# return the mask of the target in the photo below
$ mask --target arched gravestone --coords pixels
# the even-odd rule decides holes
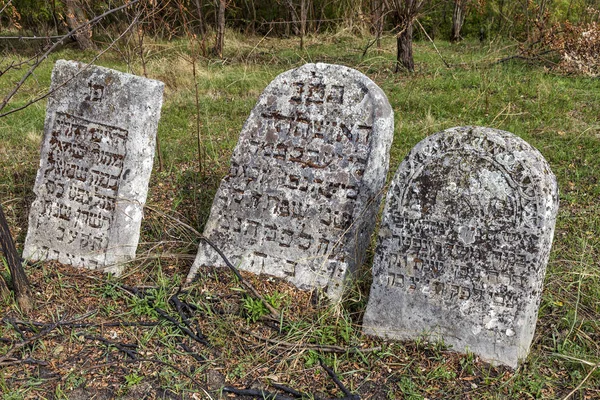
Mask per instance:
[[[526,357],[534,334],[544,275],[551,247],[558,204],[558,191],[555,177],[541,154],[523,140],[508,132],[478,127],[457,127],[435,134],[417,144],[399,167],[387,196],[373,267],[373,281],[363,325],[364,333],[397,339],[414,339],[424,334],[441,339],[458,351],[472,351],[486,361],[516,367],[518,360]]]
[[[156,134],[162,101],[164,83],[96,66],[89,66],[73,61],[58,60],[52,72],[51,94],[48,101],[40,163],[34,187],[35,199],[30,210],[29,225],[23,256],[32,260],[56,260],[65,264],[116,273],[120,273],[124,263],[134,258],[138,242],[143,209],[147,194],[149,177],[152,169]]]
[[[214,200],[204,235],[217,245],[229,259],[243,270],[282,277],[301,288],[325,288],[330,298],[338,299],[343,289],[343,280],[362,260],[373,229],[388,168],[389,150],[393,135],[393,112],[385,95],[379,87],[360,72],[343,66],[318,63],[285,72],[274,79],[261,95],[244,126],[232,157],[230,171],[222,181]],[[197,257],[188,276],[188,281],[193,279],[201,266],[224,266],[223,261],[211,247],[201,242]]]

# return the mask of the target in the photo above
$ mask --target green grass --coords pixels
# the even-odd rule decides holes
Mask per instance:
[[[227,385],[243,385],[277,379],[291,387],[328,397],[338,394],[319,365],[319,357],[334,368],[346,385],[367,398],[483,398],[487,399],[562,398],[579,385],[577,398],[600,398],[600,369],[587,376],[600,359],[600,79],[560,75],[541,66],[513,62],[494,64],[495,60],[515,50],[511,43],[436,43],[444,59],[453,66],[447,69],[429,42],[415,43],[415,74],[393,74],[394,46],[392,38],[385,38],[382,49],[372,48],[364,59],[361,54],[368,40],[341,34],[308,38],[306,51],[300,52],[297,40],[245,37],[229,32],[224,61],[199,58],[194,83],[188,45],[182,41],[147,43],[147,75],[167,83],[158,134],[163,156],[163,169],[155,162],[146,215],[142,227],[140,261],[133,264],[123,278],[115,279],[88,272],[80,273],[51,264],[28,268],[40,306],[32,316],[22,316],[11,302],[0,304],[1,316],[46,321],[69,318],[96,310],[86,321],[163,321],[152,327],[114,328],[116,335],[150,357],[181,367],[209,389],[214,370]],[[359,329],[369,287],[369,265],[363,267],[340,308],[331,307],[281,283],[253,279],[258,290],[284,311],[284,324],[277,330],[266,327],[262,319],[266,308],[250,298],[225,270],[204,276],[181,297],[197,306],[197,322],[213,347],[209,349],[190,343],[181,331],[157,317],[156,305],[179,318],[168,303],[189,267],[199,239],[179,224],[159,214],[165,213],[202,230],[220,179],[224,176],[241,127],[264,87],[279,73],[307,62],[319,61],[344,64],[362,71],[385,91],[396,115],[389,178],[412,147],[428,135],[458,125],[480,125],[511,131],[537,148],[547,159],[559,182],[561,203],[534,342],[528,360],[515,372],[488,366],[472,355],[456,355],[437,342],[393,343],[363,337]],[[162,365],[115,363],[119,351],[80,339],[82,331],[109,337],[111,330],[96,328],[65,329],[19,353],[19,357],[38,357],[52,363],[50,367],[22,365],[0,371],[0,390],[5,398],[64,398],[75,388],[99,389],[95,382],[106,382],[111,392],[123,395],[145,381],[181,396],[203,392],[179,371]],[[45,101],[0,119],[0,198],[20,250],[23,244],[43,128]],[[60,58],[89,60],[93,55],[66,48],[51,56],[19,92],[9,107],[18,107],[48,89],[53,61]],[[267,343],[257,337],[276,337],[280,342],[382,348],[367,353],[329,353],[302,346],[292,347]],[[116,52],[107,52],[97,64],[141,74],[141,66],[137,60],[128,65]],[[80,363],[75,354],[52,353],[58,344],[76,347],[101,367]],[[0,95],[7,93],[23,74],[23,69],[0,76]],[[121,288],[121,284],[151,286],[145,298],[137,298]],[[11,325],[1,324],[0,337],[14,343],[21,339]],[[199,114],[204,165],[198,166],[196,119]],[[209,360],[199,364],[179,344],[186,343]],[[178,254],[180,258],[153,259],[156,253]],[[11,344],[0,341],[0,355],[9,350]],[[196,109],[194,84],[198,89],[200,106]],[[1,65],[20,56],[7,54]],[[82,372],[68,369],[74,363]]]

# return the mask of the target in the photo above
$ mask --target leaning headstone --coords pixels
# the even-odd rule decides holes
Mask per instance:
[[[56,260],[65,264],[120,273],[124,262],[134,258],[138,242],[143,208],[147,196],[148,184],[153,162],[156,134],[162,101],[164,83],[96,66],[87,66],[78,62],[59,60],[54,67],[45,123],[45,132],[41,153],[41,160],[34,187],[35,199],[31,208],[23,256],[32,260]]]
[[[218,189],[204,233],[240,269],[256,273],[264,273],[285,279],[302,289],[323,288],[330,298],[339,300],[345,278],[362,261],[373,229],[388,168],[389,152],[393,134],[393,112],[385,95],[379,87],[360,72],[343,66],[318,63],[285,72],[274,79],[261,95],[244,126],[231,160],[231,168]],[[187,280],[192,280],[201,266],[225,266],[220,256],[203,241]]]
[[[482,127],[457,127],[435,134],[418,143],[401,164],[390,187],[380,229],[373,268],[373,283],[363,323],[364,333],[402,340],[427,336],[433,339],[440,339],[458,351],[471,351],[488,362],[516,367],[519,360],[527,356],[534,333],[545,271],[551,247],[558,204],[558,191],[555,177],[541,154],[523,140],[508,132]]]

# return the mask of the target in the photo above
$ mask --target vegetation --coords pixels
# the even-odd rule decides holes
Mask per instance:
[[[0,388],[4,398],[89,398],[94,395],[165,398],[221,398],[221,386],[262,388],[282,394],[277,383],[323,398],[343,396],[318,361],[332,368],[348,389],[366,399],[423,398],[463,399],[536,398],[598,398],[600,383],[600,279],[598,273],[600,254],[600,186],[597,179],[600,168],[600,81],[583,76],[564,76],[518,59],[495,63],[513,54],[519,43],[508,40],[482,44],[472,39],[455,44],[437,40],[436,48],[451,68],[447,68],[429,41],[415,41],[415,73],[393,74],[396,38],[385,34],[379,47],[362,56],[369,39],[342,30],[332,35],[307,35],[303,52],[294,39],[247,36],[228,29],[222,61],[197,56],[197,41],[148,39],[143,45],[144,58],[124,56],[136,53],[136,42],[120,43],[97,60],[99,64],[161,80],[167,85],[158,136],[162,147],[162,170],[157,159],[151,183],[138,260],[130,265],[124,277],[118,279],[87,271],[76,271],[49,261],[26,267],[37,308],[25,316],[9,299],[0,303]],[[395,137],[391,153],[390,177],[413,145],[428,135],[452,126],[473,124],[513,131],[541,151],[559,180],[561,206],[533,346],[528,360],[515,372],[482,363],[474,354],[454,354],[442,344],[423,340],[403,344],[362,336],[360,326],[370,286],[369,264],[362,268],[340,306],[332,307],[314,295],[295,289],[280,281],[243,275],[266,300],[261,303],[227,270],[206,271],[195,284],[179,289],[195,254],[199,238],[187,225],[201,232],[219,181],[227,171],[229,158],[241,128],[262,89],[280,72],[313,60],[352,66],[373,79],[386,93],[395,112]],[[43,129],[45,102],[36,102],[26,109],[0,118],[0,198],[19,250],[23,244]],[[48,89],[53,61],[59,58],[91,60],[96,54],[67,47],[51,54],[13,98],[11,107],[22,106]],[[10,91],[26,66],[10,69],[0,80],[0,94]],[[28,53],[6,53],[5,63],[26,61]],[[270,319],[267,304],[283,312],[278,322]]]

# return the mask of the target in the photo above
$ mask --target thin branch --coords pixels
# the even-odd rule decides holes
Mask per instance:
[[[345,395],[348,400],[360,400],[360,396],[356,394],[352,394],[339,379],[333,370],[330,368],[319,358],[319,362],[321,366],[327,373],[332,379],[334,382],[340,389]]]
[[[364,349],[353,347],[346,347],[331,345],[323,345],[307,343],[293,343],[274,339],[270,338],[266,338],[249,331],[244,330],[243,332],[254,337],[255,338],[279,346],[289,348],[301,348],[320,351],[324,352],[335,353],[365,353],[377,351],[381,350],[381,347],[376,347]]]
[[[64,35],[60,35],[56,36],[0,36],[0,40],[47,40],[63,38]]]
[[[280,312],[268,303],[249,282],[244,279],[236,267],[231,263],[220,249],[206,237],[202,236],[201,235],[201,239],[216,251],[226,264],[236,276],[245,287],[250,290],[255,297],[262,301],[265,306],[267,307],[271,314],[271,316],[274,320],[279,321]]]
[[[530,57],[519,54],[506,57],[498,60],[492,63],[492,65],[500,64],[514,59],[520,59],[531,62],[544,55],[554,52],[556,50],[550,49],[549,49],[536,54]]]
[[[112,346],[125,354],[133,360],[137,360],[137,350],[136,352],[137,345],[133,344],[129,344],[123,343],[113,342],[100,336],[84,335],[83,334],[83,338],[94,341],[98,341],[106,345],[107,347]]]
[[[185,326],[180,323],[174,318],[170,316],[170,315],[160,308],[154,307],[157,313],[163,318],[172,323],[176,327],[188,336],[197,342],[205,345],[210,346],[209,342],[205,338],[198,335],[193,332]]]
[[[237,395],[254,397],[255,398],[274,400],[293,400],[293,398],[273,393],[260,389],[238,389],[228,386],[222,388],[223,392],[232,393]]]
[[[278,321],[279,319],[280,312],[268,303],[258,292],[253,286],[253,285],[244,279],[236,267],[232,264],[218,247],[194,228],[178,219],[152,207],[146,206],[146,208],[174,221],[185,227],[197,235],[202,240],[215,250],[238,279],[257,299],[261,300],[270,312],[273,319]]]
[[[11,357],[16,351],[36,341],[45,336],[58,327],[58,323],[54,323],[49,327],[43,330],[38,334],[26,340],[24,340],[14,345],[4,356],[0,357],[0,366],[2,366],[6,363],[15,361],[15,359]]]
[[[12,3],[12,0],[9,0],[2,8],[1,10],[0,8],[0,14],[2,14],[7,7]]]
[[[159,325],[159,322],[149,322],[141,321],[139,322],[127,322],[85,323],[63,322],[59,322],[57,326],[60,327],[74,328],[101,327],[99,328],[108,327],[151,327]],[[47,328],[55,324],[35,321],[29,321],[15,320],[3,318],[2,322],[19,324],[28,327]]]
[[[451,67],[445,60],[442,55],[439,51],[437,47],[434,42],[423,27],[418,19],[415,19],[415,23],[416,21],[417,23],[422,30],[425,35],[429,40],[432,44],[435,50],[444,64],[447,68],[451,68]]]
[[[567,400],[574,394],[581,389],[581,388],[584,384],[591,376],[600,366],[600,363],[597,364],[593,366],[593,367],[583,380],[579,383],[579,385],[575,388],[566,396],[565,396],[563,400]]]
[[[33,72],[53,51],[67,39],[74,35],[78,31],[86,26],[99,21],[105,17],[139,2],[141,0],[133,0],[123,5],[108,11],[78,26],[70,32],[65,35],[59,40],[53,44],[27,72],[11,92],[4,99],[0,105],[0,110],[3,110],[11,99],[25,82],[33,73]],[[19,110],[25,108],[25,106],[0,114],[0,118]],[[38,101],[48,96],[49,93],[35,100]],[[27,106],[34,103],[32,102],[25,105]]]

